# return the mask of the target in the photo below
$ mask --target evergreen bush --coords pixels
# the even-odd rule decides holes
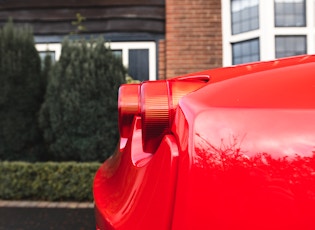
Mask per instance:
[[[95,173],[100,166],[100,163],[94,162],[85,163],[67,162],[63,162],[59,163],[55,162],[39,162],[35,163],[21,162],[0,162],[0,199],[9,200],[36,200],[59,201],[93,201],[92,190],[92,184]]]
[[[49,148],[50,160],[61,161],[103,161],[113,152],[118,140],[117,115],[117,92],[120,84],[124,83],[125,75],[125,70],[120,60],[115,57],[110,50],[104,46],[104,40],[100,39],[93,41],[69,41],[67,38],[62,45],[62,51],[60,59],[53,67],[50,75],[44,103],[42,106],[40,114],[40,125],[43,130],[45,140]]]
[[[0,29],[0,120],[0,160],[22,160],[33,161],[37,159],[41,151],[41,137],[38,126],[38,114],[43,98],[42,92],[40,59],[37,50],[35,49],[33,35],[31,29],[26,27],[15,27],[12,21],[10,21]]]

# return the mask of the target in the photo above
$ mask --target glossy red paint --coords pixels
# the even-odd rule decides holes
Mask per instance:
[[[134,127],[131,137],[123,151],[118,149],[111,159],[106,161],[99,170],[96,175],[94,183],[95,212],[97,223],[100,229],[169,229],[171,226],[171,221],[177,172],[178,150],[176,141],[172,135],[165,135],[158,149],[154,154],[142,152],[141,123],[141,119],[135,118]]]
[[[263,62],[205,71],[184,76],[167,81],[142,83],[139,87],[150,84],[163,84],[164,93],[154,93],[145,99],[142,91],[138,94],[141,109],[134,113],[133,122],[128,124],[129,136],[121,136],[121,143],[115,154],[103,164],[95,176],[94,187],[96,221],[99,229],[293,229],[315,229],[315,56],[302,56],[267,62]],[[153,131],[143,132],[143,118],[148,108],[147,99],[157,100],[164,96],[166,102],[160,107],[152,102],[149,108],[154,112],[149,122],[159,123],[159,108],[167,113],[167,126]],[[151,135],[160,137],[156,148],[150,148],[147,152],[143,151],[143,141]],[[184,90],[195,81],[198,86]],[[182,94],[173,94],[176,90]]]

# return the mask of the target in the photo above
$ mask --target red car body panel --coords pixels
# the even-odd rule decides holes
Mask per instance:
[[[142,146],[141,131],[139,128],[139,119],[136,119],[132,137],[127,144],[124,151],[117,151],[113,157],[104,163],[97,173],[94,182],[95,212],[98,225],[100,229],[169,229],[171,226],[171,221],[174,199],[178,160],[178,150],[176,141],[172,135],[166,135],[159,148],[154,155],[142,152]]]
[[[173,108],[170,118],[170,127],[165,132],[156,150],[152,152],[143,152],[143,113],[135,113],[128,138],[121,138],[121,143],[114,155],[103,164],[96,174],[94,184],[95,213],[97,228],[106,229],[315,229],[315,60],[315,56],[300,56],[297,57],[217,69],[186,75],[166,82],[187,81],[190,85],[192,80],[205,81],[202,85],[178,99],[178,105],[169,105]],[[140,105],[148,100],[143,100],[140,92]],[[167,94],[171,99],[173,90],[169,90]],[[209,81],[204,79],[209,76]]]

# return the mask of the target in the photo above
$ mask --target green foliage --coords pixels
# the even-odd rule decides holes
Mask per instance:
[[[117,115],[117,92],[120,85],[124,82],[125,70],[122,65],[121,61],[116,58],[109,49],[104,46],[104,41],[101,39],[92,42],[80,41],[74,41],[64,40],[62,47],[62,53],[59,61],[54,65],[50,74],[45,100],[40,113],[40,123],[44,133],[44,137],[46,142],[49,147],[50,160],[63,161],[73,160],[76,161],[102,161],[108,157],[113,151],[118,140]]]
[[[26,27],[14,27],[13,22],[9,21],[3,28],[0,28],[0,120],[0,160],[25,160],[32,161],[39,157],[41,150],[41,137],[38,126],[38,112],[43,99],[42,90],[40,59],[35,47],[31,29]]]
[[[71,34],[80,34],[78,33],[82,32],[86,31],[86,27],[83,24],[83,23],[86,19],[87,18],[83,16],[79,13],[77,13],[76,16],[76,21],[72,21],[71,24],[76,27],[75,31],[71,32]]]
[[[128,75],[127,77],[126,75],[126,83],[129,84],[137,84],[141,82],[138,80],[133,79],[132,77]]]
[[[70,200],[77,201],[92,201],[92,184],[95,173],[100,166],[100,163],[76,163],[72,162],[62,163],[51,163],[53,162],[39,163],[11,162],[0,162],[0,199],[13,200],[37,200],[60,201]]]

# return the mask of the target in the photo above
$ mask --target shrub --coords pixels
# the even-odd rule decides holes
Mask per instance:
[[[109,49],[104,46],[104,41],[101,39],[92,42],[80,41],[73,41],[65,40],[62,45],[62,51],[60,59],[53,67],[49,79],[45,100],[40,113],[40,123],[44,133],[44,137],[49,149],[51,160],[60,161],[102,161],[108,157],[114,150],[118,138],[117,117],[117,92],[120,85],[124,82],[125,70],[122,65],[121,61],[116,58]]]
[[[37,200],[60,201],[90,201],[93,199],[92,194],[92,184],[95,172],[99,167],[101,163],[76,163],[72,162],[62,163],[55,163],[51,162],[39,163],[13,162],[0,162],[0,199],[13,200]]]
[[[35,47],[31,29],[26,27],[14,27],[13,22],[9,21],[3,28],[0,28],[0,120],[0,160],[23,160],[34,161],[38,156],[41,151],[41,137],[38,126],[38,114],[43,98],[41,86],[40,59]]]

